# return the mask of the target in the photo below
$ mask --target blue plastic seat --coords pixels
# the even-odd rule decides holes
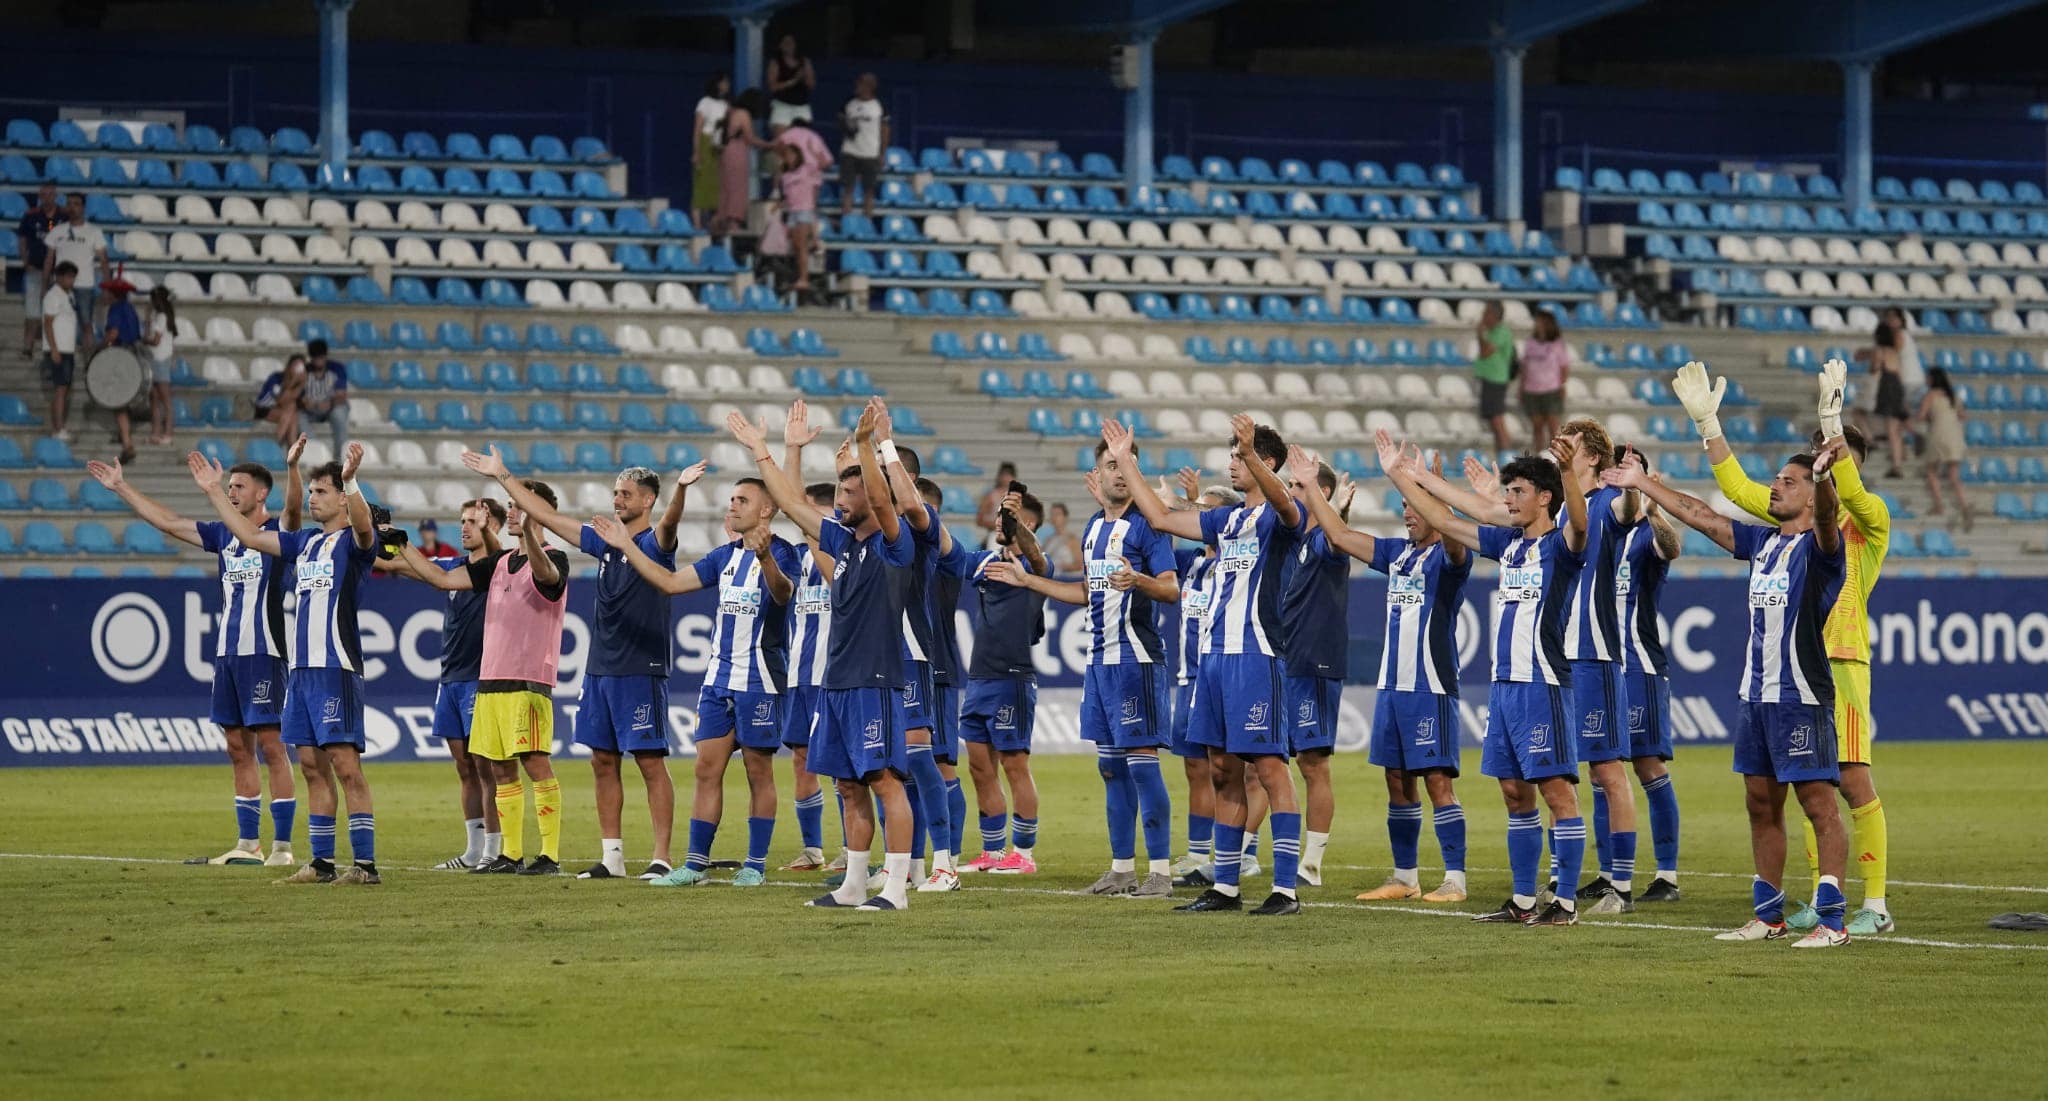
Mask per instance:
[[[36,467],[46,469],[77,469],[83,464],[74,456],[66,442],[54,437],[43,437],[34,441],[31,447],[30,457]]]

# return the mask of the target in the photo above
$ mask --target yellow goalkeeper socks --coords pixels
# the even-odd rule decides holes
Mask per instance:
[[[557,778],[551,778],[535,781],[533,786],[540,843],[540,854],[552,860],[559,859],[559,844],[561,832],[561,810],[562,802],[560,782]]]
[[[1864,882],[1865,907],[1886,914],[1885,903],[1888,855],[1888,827],[1881,800],[1874,799],[1865,805],[1851,809],[1854,833],[1851,851],[1856,868]]]
[[[514,860],[523,859],[523,830],[525,814],[524,801],[524,783],[517,779],[510,782],[498,784],[495,790],[495,801],[498,812],[503,839],[502,855]]]

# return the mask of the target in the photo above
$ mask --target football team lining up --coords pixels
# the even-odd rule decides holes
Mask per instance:
[[[630,758],[647,789],[652,855],[638,878],[660,888],[706,883],[730,759],[738,751],[749,786],[747,856],[730,883],[760,886],[779,810],[773,757],[791,749],[802,855],[784,870],[831,872],[810,906],[901,911],[912,894],[959,890],[961,874],[1033,874],[1039,805],[1029,760],[1045,599],[1087,607],[1090,642],[1080,721],[1103,776],[1110,865],[1089,894],[1159,899],[1199,887],[1183,912],[1242,912],[1262,822],[1271,830],[1271,891],[1250,915],[1299,914],[1298,885],[1318,886],[1336,804],[1329,768],[1346,665],[1350,560],[1387,575],[1385,634],[1368,760],[1385,771],[1392,874],[1359,900],[1466,900],[1454,623],[1475,554],[1498,561],[1482,773],[1497,780],[1508,813],[1509,897],[1477,921],[1552,927],[1679,898],[1680,805],[1665,763],[1673,754],[1658,595],[1685,523],[1750,565],[1734,770],[1742,776],[1755,860],[1754,917],[1720,939],[1831,947],[1894,927],[1884,899],[1886,828],[1872,780],[1866,602],[1885,555],[1890,516],[1856,474],[1865,444],[1841,423],[1844,365],[1821,372],[1812,452],[1791,458],[1767,487],[1744,477],[1716,418],[1725,381],[1690,363],[1672,380],[1729,500],[1763,523],[1736,522],[1669,486],[1590,418],[1566,423],[1545,456],[1525,455],[1496,468],[1468,459],[1459,485],[1414,447],[1378,434],[1379,460],[1404,500],[1405,538],[1378,538],[1346,525],[1354,485],[1269,427],[1235,416],[1227,485],[1146,483],[1129,429],[1107,420],[1085,485],[1102,507],[1085,527],[1083,578],[1054,577],[1033,535],[1043,508],[1022,486],[1005,497],[993,549],[972,549],[947,530],[914,450],[894,443],[886,404],[873,399],[837,453],[835,482],[801,485],[802,452],[819,437],[800,400],[790,408],[777,460],[766,424],[727,419],[759,470],[735,484],[724,517],[730,541],[678,570],[676,529],[703,465],[680,472],[660,514],[660,475],[638,467],[617,477],[611,516],[569,518],[547,484],[515,475],[495,452],[464,454],[463,464],[504,491],[464,505],[461,556],[430,559],[377,519],[355,485],[361,447],[304,475],[292,449],[285,515],[267,515],[270,470],[188,457],[218,520],[183,519],[125,483],[119,465],[91,464],[92,475],[165,533],[219,555],[222,593],[212,704],[233,763],[238,844],[208,863],[295,866],[292,751],[307,787],[310,857],[285,882],[377,884],[372,793],[363,771],[363,680],[356,609],[373,568],[446,590],[443,669],[433,725],[456,763],[468,844],[440,867],[479,874],[560,875],[561,787],[551,768],[556,671],[570,569],[552,534],[598,560],[592,642],[573,738],[591,752],[602,853],[580,878],[625,879],[622,766]],[[715,649],[702,683],[686,854],[675,862],[667,722],[669,594],[716,590]],[[1812,897],[1786,908],[1787,789],[1803,813]],[[1162,749],[1183,761],[1186,849],[1176,861]],[[1418,876],[1425,797],[1446,875],[1425,895]],[[964,861],[963,746],[980,820],[980,855]],[[1645,801],[1656,870],[1636,893],[1637,795]],[[822,780],[836,792],[844,851],[825,863]],[[1597,875],[1581,886],[1589,832],[1577,788],[1582,761],[1590,779]],[[1865,901],[1852,916],[1842,889],[1853,831]],[[964,668],[953,626],[963,596],[976,639]],[[268,768],[274,841],[261,851],[262,762]],[[351,863],[336,862],[337,810],[346,807]],[[778,514],[802,531],[803,545],[773,534]],[[523,836],[529,791],[540,836]]]

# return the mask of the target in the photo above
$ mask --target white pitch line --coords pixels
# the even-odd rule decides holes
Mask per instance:
[[[1989,942],[1954,942],[1887,934],[1860,938],[1857,943],[1880,943],[1959,950],[2048,951],[2048,945]],[[1303,908],[1342,910],[1357,913],[1385,912],[1439,918],[1461,918],[1469,921],[1474,915],[1468,911],[1384,905],[1361,905],[1332,901],[1302,901]],[[124,857],[89,854],[60,854],[0,852],[0,859],[136,863],[184,866],[184,861],[164,858]],[[1641,929],[1706,934],[1721,932],[1723,927],[1628,921],[1602,921],[1582,918],[1579,924],[1621,930]],[[1085,891],[1044,888],[991,886],[962,888],[963,890],[1064,897],[1091,898]],[[2028,888],[2005,888],[1951,884],[1922,884],[1926,886],[1971,890],[2040,890]],[[791,881],[767,881],[764,886],[817,889],[821,884]],[[395,866],[391,870],[432,873],[443,869]],[[1688,872],[1695,875],[1737,878],[1731,873]]]
[[[2048,887],[1969,884],[1965,883],[1914,881],[1887,877],[1887,884],[1894,886],[1979,892],[2048,894]],[[1732,873],[1681,869],[1681,876],[1689,877],[1748,880],[1754,878],[1753,873]],[[1341,865],[1325,864],[1326,868],[1338,870],[1375,872],[1386,871],[1387,865]],[[1483,872],[1506,875],[1512,873],[1510,868],[1468,868],[1468,872]],[[1434,868],[1423,867],[1421,871],[1440,871]]]

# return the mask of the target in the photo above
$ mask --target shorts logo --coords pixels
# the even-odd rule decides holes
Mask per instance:
[[[1315,725],[1315,705],[1313,700],[1304,698],[1299,705],[1297,716],[1299,725],[1303,727],[1310,727]]]
[[[863,732],[863,748],[873,750],[878,750],[882,748],[884,743],[882,732],[882,725],[879,719],[869,721]]]
[[[250,702],[258,704],[265,704],[272,701],[273,682],[269,679],[265,679],[256,683],[250,694]]]
[[[1801,724],[1793,729],[1789,735],[1789,751],[1794,754],[1804,755],[1814,752],[1813,737],[1813,730],[1811,724]]]
[[[772,701],[764,699],[757,702],[755,709],[755,716],[758,721],[768,721],[772,716]]]
[[[1013,728],[1015,724],[1015,709],[1010,706],[1003,706],[998,708],[994,716],[994,726],[1006,729]]]
[[[1433,746],[1436,741],[1436,733],[1435,722],[1433,718],[1426,718],[1417,722],[1414,733],[1414,744],[1418,747]]]
[[[1123,722],[1129,723],[1139,721],[1139,700],[1135,697],[1125,697],[1122,701],[1120,709],[1120,715]]]
[[[633,710],[633,718],[632,729],[636,730],[649,729],[652,725],[650,720],[651,712],[651,704],[642,703]]]
[[[1606,713],[1602,711],[1593,711],[1584,716],[1581,734],[1585,737],[1600,737],[1604,733]]]
[[[1639,705],[1630,706],[1628,723],[1630,731],[1640,731],[1646,729],[1646,707]]]
[[[914,685],[905,685],[902,691],[901,696],[903,705],[907,707],[914,707],[917,702],[917,693]]]
[[[1550,750],[1551,730],[1549,724],[1541,724],[1532,728],[1529,735],[1529,751],[1534,752],[1541,752]]]
[[[341,713],[341,701],[336,697],[329,697],[323,703],[321,717],[321,722],[339,722]]]
[[[1246,730],[1251,731],[1265,731],[1268,727],[1268,718],[1269,704],[1263,700],[1250,705],[1246,718]]]

